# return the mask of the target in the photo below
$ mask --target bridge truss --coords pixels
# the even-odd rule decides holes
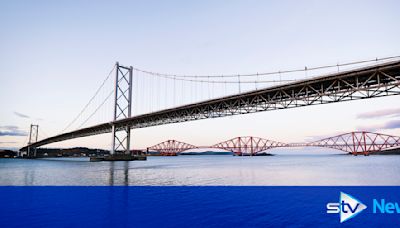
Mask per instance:
[[[400,137],[382,134],[377,133],[365,132],[353,132],[349,133],[343,134],[340,135],[323,139],[310,143],[306,144],[306,146],[324,147],[329,148],[335,149],[343,151],[350,153],[354,155],[360,154],[367,155],[371,153],[381,152],[382,151],[389,148],[400,147]]]
[[[258,153],[265,151],[269,149],[280,147],[287,147],[288,145],[289,144],[274,141],[262,138],[249,136],[244,136],[246,137],[238,137],[210,146],[213,148],[223,149],[226,150],[231,151],[237,155],[241,156],[242,155],[255,155]]]
[[[168,140],[148,148],[146,149],[160,152],[160,155],[176,155],[186,150],[204,148],[215,148],[230,151],[239,156],[245,155],[254,156],[273,148],[290,147],[318,147],[329,148],[343,151],[355,155],[368,155],[372,153],[378,153],[388,149],[396,148],[400,148],[400,137],[383,134],[362,131],[358,132],[352,132],[307,143],[285,143],[274,141],[268,139],[250,136],[238,137],[209,146],[196,146],[175,140]]]
[[[197,148],[196,146],[186,143],[175,140],[168,140],[166,141],[165,141],[147,148],[147,151],[152,150],[159,152],[160,152],[160,155],[167,156],[172,156],[176,155],[181,152],[191,149]]]

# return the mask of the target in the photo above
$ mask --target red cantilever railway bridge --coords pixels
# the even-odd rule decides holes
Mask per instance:
[[[204,148],[209,148],[222,149],[233,152],[237,155],[256,155],[270,149],[282,147],[322,147],[340,150],[355,155],[359,154],[368,155],[371,153],[378,153],[388,149],[400,147],[400,137],[383,134],[367,132],[351,132],[348,133],[307,143],[283,143],[257,137],[248,136],[244,137],[238,137],[209,146],[201,146],[201,147],[175,140],[168,140],[147,148],[149,150],[160,152],[161,155],[169,156],[178,154],[191,149]]]

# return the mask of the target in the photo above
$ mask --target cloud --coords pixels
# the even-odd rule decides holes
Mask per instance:
[[[395,129],[400,128],[400,120],[393,120],[391,121],[390,121],[384,124],[383,129]]]
[[[34,117],[18,112],[14,111],[13,113],[15,113],[13,114],[21,118],[30,119],[35,119],[37,121],[42,121],[45,119],[38,117]]]
[[[18,142],[12,141],[8,141],[4,142],[0,142],[0,144],[15,144]]]
[[[387,121],[387,122],[383,124],[379,124],[366,126],[361,126],[357,127],[357,130],[362,131],[368,131],[375,132],[379,130],[393,129],[397,129],[400,128],[400,119],[398,120],[393,120]]]
[[[398,120],[392,120],[385,122],[387,123],[370,125],[358,126],[356,127],[356,131],[360,131],[377,132],[381,130],[396,129],[400,129],[400,119],[396,119]],[[349,131],[347,132],[339,131],[335,133],[334,133],[311,136],[307,136],[305,139],[305,142],[312,142],[331,137],[347,133],[351,132]]]
[[[361,131],[376,132],[380,129],[381,129],[382,125],[370,125],[368,126],[358,126],[356,127],[356,131]]]
[[[337,132],[326,134],[316,135],[310,136],[306,136],[305,138],[305,142],[312,142],[327,138],[343,134],[347,133],[348,132],[338,131]]]
[[[400,108],[397,108],[393,109],[387,109],[370,112],[362,113],[357,115],[357,118],[360,119],[366,119],[382,117],[389,116],[400,116]]]
[[[30,116],[24,114],[14,111],[14,114],[19,117],[24,118],[30,118]]]
[[[26,132],[18,131],[0,131],[0,137],[3,136],[27,136],[27,133]]]
[[[28,133],[20,129],[16,126],[11,125],[7,125],[5,126],[0,126],[0,137],[3,136],[26,136],[27,134]]]
[[[17,130],[18,128],[18,126],[12,125],[6,125],[4,126],[0,126],[0,129],[11,130]]]

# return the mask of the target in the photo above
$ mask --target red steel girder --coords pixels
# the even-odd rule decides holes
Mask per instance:
[[[289,144],[274,141],[262,138],[250,136],[246,136],[242,137],[238,137],[222,142],[216,144],[210,147],[215,148],[224,149],[232,152],[238,155],[254,155],[260,152],[270,149],[278,147],[285,147]]]
[[[307,144],[307,146],[325,147],[330,148],[341,150],[355,155],[360,154],[368,155],[368,154],[381,151],[385,149],[396,147],[400,147],[400,137],[377,133],[368,132],[364,131],[357,131],[323,139],[313,142]]]
[[[198,148],[195,146],[190,144],[175,140],[167,140],[165,141],[147,148],[148,150],[152,150],[160,152],[160,155],[169,156],[177,155],[178,153],[191,149]]]

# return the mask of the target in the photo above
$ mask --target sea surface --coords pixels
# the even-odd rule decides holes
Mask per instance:
[[[241,157],[226,155],[191,155],[168,157],[148,157],[148,161],[112,162],[89,162],[89,158],[54,158],[29,160],[21,159],[0,159],[0,186],[7,186],[134,186],[272,186],[355,186],[400,185],[400,155],[392,155],[352,156],[338,153],[301,153],[301,150],[287,153],[277,153],[273,156]]]
[[[61,158],[28,160],[22,159],[0,159],[0,227],[174,227],[351,227],[395,227],[399,222],[397,214],[373,214],[372,200],[384,198],[391,202],[400,202],[400,190],[395,185],[400,185],[400,156],[396,155],[352,156],[330,151],[285,151],[271,150],[276,156],[242,157],[227,155],[192,155],[169,157],[148,157],[148,161],[114,162],[89,162],[89,158]],[[339,201],[340,192],[351,194],[369,207],[364,212],[344,224],[340,223],[339,214],[326,214],[326,203]]]

